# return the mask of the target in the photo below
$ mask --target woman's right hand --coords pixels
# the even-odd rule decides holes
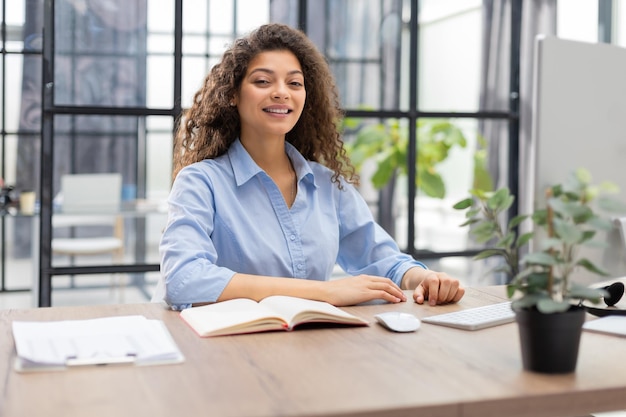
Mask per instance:
[[[391,280],[387,278],[368,275],[360,275],[332,280],[324,283],[325,301],[337,306],[348,306],[379,299],[394,303],[406,301],[407,298],[403,291]]]

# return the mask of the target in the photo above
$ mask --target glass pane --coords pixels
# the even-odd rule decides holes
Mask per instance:
[[[162,33],[169,34],[173,36],[175,23],[174,18],[175,13],[174,0],[138,0],[146,4],[147,10],[147,25],[149,33]],[[185,6],[189,0],[184,0]]]
[[[237,5],[237,29],[238,33],[245,33],[263,24],[268,23],[269,19],[269,0],[238,0]]]
[[[203,54],[207,52],[207,35],[184,35],[183,40],[183,54],[195,54],[193,55]]]
[[[564,39],[595,43],[598,41],[598,1],[574,0],[557,1],[557,36]]]
[[[124,179],[124,183],[133,183],[137,179],[138,150],[143,134],[139,132],[140,118],[131,116],[107,116],[91,115],[89,116],[56,116],[55,121],[54,153],[55,171],[55,192],[58,192],[60,174],[72,173],[122,172]]]
[[[43,0],[27,0],[25,5],[25,0],[16,0],[18,1],[6,2],[6,50],[13,52],[20,52],[24,49],[28,51],[41,51],[42,45],[42,27],[41,23],[43,18]]]
[[[202,85],[203,81],[208,73],[208,69],[207,67],[208,63],[206,58],[198,57],[183,57],[182,68],[183,77],[182,78],[182,106],[186,108],[190,107],[193,101],[193,97],[194,95]]]
[[[83,8],[77,8],[65,2],[56,3],[55,11],[55,53],[54,60],[55,104],[62,105],[105,106],[128,107],[145,106],[146,98],[145,88],[146,68],[146,28],[147,8],[145,0],[124,0],[120,0],[118,7],[110,7],[109,2],[87,2]]]
[[[31,255],[31,247],[33,243],[31,232],[37,230],[36,225],[38,224],[37,217],[22,217],[6,216],[4,223],[4,230],[6,238],[3,244],[3,248],[6,256],[4,265],[5,269],[4,282],[5,288],[12,290],[32,288],[33,277],[38,276],[34,259]],[[29,291],[20,298],[22,303],[21,307],[25,308],[33,306],[30,302]],[[20,245],[26,246],[26,250],[21,250]],[[17,242],[15,238],[19,239]]]
[[[6,24],[9,25],[20,27],[24,24],[25,20],[25,0],[13,0],[11,1],[4,1],[6,9]],[[29,12],[34,10],[32,9],[40,9],[41,13],[43,10],[43,0],[26,0],[28,7]]]
[[[148,107],[153,108],[171,108],[173,104],[174,68],[174,58],[165,56],[149,56],[147,63],[147,77],[146,81],[147,91],[147,95],[146,102]]]
[[[88,265],[130,263],[142,263],[149,257],[155,260],[159,233],[165,225],[165,209],[162,201],[165,197],[170,183],[170,169],[164,169],[163,161],[171,159],[171,140],[172,122],[170,117],[150,117],[149,124],[143,117],[125,116],[56,116],[55,121],[55,168],[54,183],[55,207],[64,207],[67,191],[62,189],[62,178],[64,174],[85,173],[122,173],[122,180],[119,186],[119,210],[111,213],[123,218],[113,224],[96,226],[84,223],[78,226],[59,225],[53,232],[55,238],[68,238],[76,236],[87,238],[95,237],[107,232],[110,238],[120,224],[123,230],[124,248],[123,253],[106,253],[90,256],[69,255],[69,250],[64,252],[59,248],[54,250],[53,265]],[[144,161],[146,165],[146,179],[142,175]],[[93,213],[79,213],[82,217],[86,215],[93,217]],[[66,217],[60,216],[58,222]]]
[[[41,83],[40,79],[41,75],[41,57],[38,55],[24,55],[12,54],[5,56],[6,68],[6,75],[4,88],[6,104],[5,113],[6,131],[13,132],[26,130],[33,131],[38,131],[40,127],[40,118],[41,112],[39,107],[41,94],[40,87]]]
[[[481,72],[488,69],[481,69],[481,61],[483,52],[481,36],[483,31],[480,4],[469,6],[467,2],[445,2],[426,0],[420,3],[419,66],[418,102],[421,111],[476,111],[480,109]],[[492,51],[490,57],[493,61],[489,68],[496,68],[486,77],[489,82],[502,81],[506,90],[509,84],[508,78],[509,44],[505,39],[510,39],[509,33],[496,32],[496,28],[505,31],[508,26],[508,16],[499,16],[500,20],[494,23],[494,38],[501,41],[492,43],[499,45],[501,49]],[[485,110],[507,110],[508,100],[501,103],[494,100]]]
[[[17,183],[18,173],[17,175],[18,147],[18,136],[9,134],[3,136],[3,148],[4,152],[0,154],[2,157],[2,165],[4,169],[3,185],[14,186],[16,191],[12,195],[14,200],[19,195],[19,191],[23,188],[23,182]],[[33,187],[29,187],[27,188],[34,189]],[[28,138],[24,139],[28,141]]]
[[[400,105],[402,91],[401,84],[401,74],[406,64],[406,60],[402,58],[401,24],[401,2],[382,2],[378,0],[358,1],[330,1],[326,10],[327,26],[310,25],[309,36],[316,41],[329,60],[339,88],[342,102],[346,108],[398,109]]]
[[[173,55],[174,51],[174,38],[172,34],[149,33],[147,40],[147,50],[149,54],[166,54]]]
[[[183,35],[190,34],[202,34],[206,33],[208,29],[207,25],[208,7],[209,3],[215,3],[215,1],[197,0],[185,0],[183,4]]]
[[[208,27],[212,34],[232,34],[234,31],[234,13],[235,9],[233,0],[210,0],[209,5],[208,17],[209,19]]]
[[[508,127],[507,121],[481,121],[469,119],[425,119],[420,129],[418,145],[422,147],[421,152],[431,153],[437,141],[445,142],[456,141],[456,145],[447,150],[443,159],[437,163],[437,159],[422,160],[423,167],[417,169],[420,176],[421,169],[428,168],[433,177],[422,177],[415,203],[415,211],[416,237],[415,246],[418,250],[439,252],[460,251],[477,248],[477,244],[468,237],[468,228],[459,226],[465,222],[465,212],[453,209],[455,203],[470,196],[469,192],[471,188],[493,189],[493,183],[507,182],[506,173],[491,172],[490,166],[507,166],[508,148],[505,135],[497,134]],[[398,231],[406,230],[408,222],[403,219],[408,215],[402,212],[406,206],[406,191],[400,194],[398,221],[405,222],[397,227]],[[444,187],[442,195],[435,195],[429,191],[436,189],[439,182]],[[442,123],[449,123],[449,129],[442,130]],[[427,187],[427,181],[435,184],[434,189],[432,184]],[[438,132],[434,136],[428,137],[433,132]]]
[[[345,118],[344,123],[344,138],[348,154],[360,178],[359,191],[366,201],[374,216],[388,232],[394,235],[394,224],[386,209],[393,209],[396,196],[392,187],[398,188],[396,176],[406,167],[406,152],[408,132],[406,119],[349,118]]]
[[[166,199],[170,189],[172,169],[173,129],[173,121],[171,117],[160,117],[152,116],[147,118],[146,139],[146,198],[150,200],[162,200]]]

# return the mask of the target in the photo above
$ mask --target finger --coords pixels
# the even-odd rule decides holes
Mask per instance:
[[[421,304],[423,304],[425,299],[424,289],[422,285],[420,284],[415,288],[414,292],[413,297],[416,303]]]
[[[392,281],[388,279],[384,279],[380,280],[377,280],[375,287],[377,290],[381,290],[397,298],[401,301],[405,301],[406,297],[403,291]]]
[[[441,282],[439,288],[439,294],[438,301],[441,303],[447,303],[453,301],[456,295],[456,293],[459,287],[459,283],[457,280],[447,279],[442,281]]]
[[[433,306],[437,304],[439,299],[439,287],[440,283],[438,278],[434,278],[436,279],[431,279],[426,283],[427,289],[427,295],[429,303],[429,304]]]
[[[452,301],[453,302],[455,303],[461,300],[465,293],[465,289],[463,287],[459,287]]]
[[[404,301],[403,299],[383,290],[379,291],[377,291],[373,294],[375,294],[375,299],[382,299],[389,302],[394,303],[398,303]]]

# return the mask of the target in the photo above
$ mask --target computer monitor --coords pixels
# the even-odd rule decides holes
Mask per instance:
[[[122,177],[120,173],[98,173],[96,174],[66,174],[61,177],[61,187],[62,201],[61,205],[63,213],[86,213],[119,212],[121,201]]]
[[[611,181],[622,190],[616,197],[626,201],[626,84],[626,49],[614,45],[589,43],[539,36],[536,42],[535,67],[533,81],[532,148],[526,176],[522,178],[529,191],[520,196],[520,211],[528,213],[545,202],[544,192],[548,186],[564,181],[568,174],[578,168],[586,168],[592,174],[594,182]],[[605,249],[591,249],[583,255],[603,266],[614,276],[626,276],[626,248],[617,222],[615,230],[598,237],[610,245]],[[578,275],[587,281],[599,279],[595,275],[582,271]],[[535,249],[539,242],[534,241]]]

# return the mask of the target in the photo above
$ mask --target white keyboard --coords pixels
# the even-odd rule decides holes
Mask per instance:
[[[502,302],[485,306],[472,308],[454,312],[441,314],[422,318],[421,322],[447,326],[467,330],[476,330],[494,326],[511,322],[515,320],[515,314],[511,307],[511,302]]]

